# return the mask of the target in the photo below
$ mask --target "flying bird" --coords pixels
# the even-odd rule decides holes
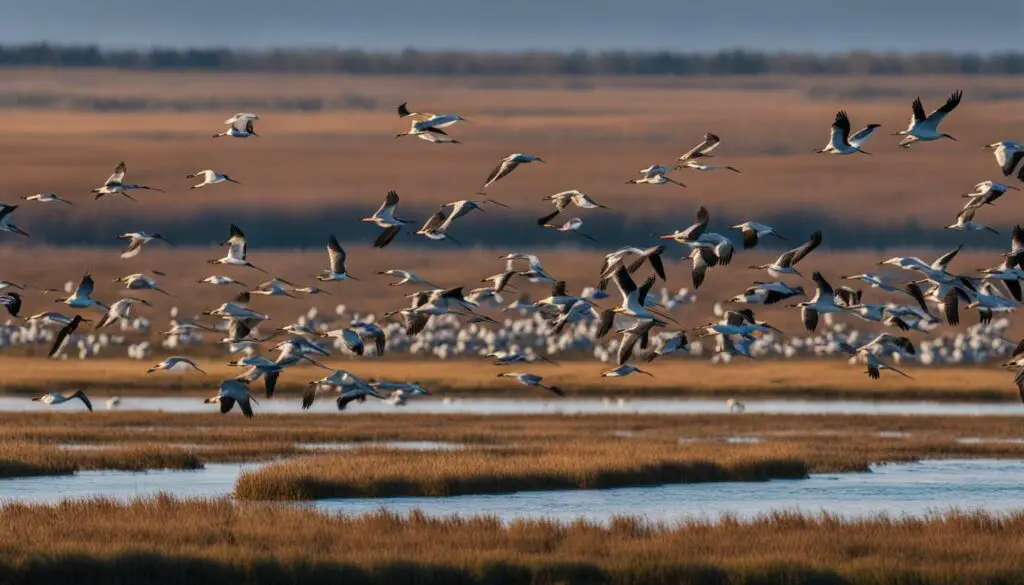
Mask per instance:
[[[233,116],[223,123],[229,126],[224,132],[212,135],[215,138],[222,137],[247,138],[251,136],[259,136],[254,130],[254,122],[260,119],[256,114],[240,113]]]
[[[363,218],[359,221],[373,223],[384,230],[375,240],[373,246],[381,249],[391,243],[405,225],[412,223],[411,221],[399,218],[394,215],[400,200],[397,192],[392,190],[387,193],[384,203],[380,207],[372,216]]]
[[[1024,146],[1016,142],[1007,140],[998,142],[987,145],[984,148],[992,150],[998,164],[1004,176],[1011,176],[1021,161],[1024,157]],[[1017,178],[1024,182],[1024,166],[1023,166]]]
[[[343,280],[358,280],[347,272],[346,262],[347,254],[333,234],[331,235],[327,246],[329,257],[329,267],[321,272],[316,278],[323,282]]]
[[[0,231],[5,232],[14,233],[28,237],[30,235],[18,227],[11,222],[11,215],[20,206],[14,205],[7,205],[0,202]]]
[[[899,143],[900,148],[908,148],[919,141],[932,141],[947,138],[956,141],[952,135],[938,132],[939,124],[960,104],[963,94],[962,90],[956,90],[951,95],[943,105],[926,116],[920,98],[916,98],[912,105],[912,114],[908,128],[893,134],[905,136]]]
[[[514,153],[502,159],[496,167],[491,172],[486,179],[482,189],[485,189],[502,178],[508,175],[520,165],[535,162],[546,163],[541,157],[523,153]]]
[[[880,124],[870,124],[852,136],[850,135],[851,129],[851,123],[845,111],[838,111],[835,116],[831,129],[830,139],[826,146],[814,152],[841,155],[845,155],[857,153],[872,154],[861,149],[861,147]]]
[[[28,201],[37,201],[41,203],[59,202],[68,205],[74,205],[71,202],[62,198],[56,194],[45,192],[27,196],[22,196],[21,199]]]
[[[55,392],[48,393],[32,398],[32,402],[39,402],[48,405],[55,405],[65,403],[76,399],[81,401],[87,408],[90,412],[93,411],[92,403],[83,390],[77,390],[76,391],[67,393]]]
[[[264,273],[268,271],[254,265],[247,260],[247,239],[244,233],[235,224],[231,224],[229,239],[219,245],[223,246],[227,246],[228,250],[226,255],[219,259],[212,259],[207,261],[208,264],[220,264],[236,266],[249,267]]]
[[[141,252],[144,245],[154,240],[160,240],[172,246],[175,245],[159,233],[149,234],[145,232],[130,232],[119,235],[118,238],[130,240],[128,247],[121,253],[120,257],[124,259],[135,257]]]
[[[126,165],[123,161],[118,164],[113,173],[102,186],[92,189],[90,192],[95,194],[95,199],[99,199],[105,195],[112,194],[119,194],[133,201],[136,201],[126,192],[130,190],[152,190],[162,192],[164,190],[144,185],[124,183],[124,179],[127,169]]]
[[[206,169],[185,176],[185,178],[199,178],[200,176],[203,178],[202,182],[191,186],[190,189],[195,189],[203,187],[203,186],[216,184],[224,182],[231,182],[237,184],[242,184],[225,174],[220,174],[215,171],[210,169]]]

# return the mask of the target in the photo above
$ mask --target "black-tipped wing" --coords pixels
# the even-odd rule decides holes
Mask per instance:
[[[601,339],[609,332],[613,325],[615,314],[611,309],[605,309],[600,316],[600,325],[595,335],[595,339]]]
[[[924,313],[930,315],[930,311],[920,287],[915,283],[909,283],[905,289],[908,294],[918,303],[918,305]]]
[[[392,242],[402,229],[401,226],[392,226],[384,229],[377,237],[374,241],[373,246],[377,248],[381,248],[385,247]]]
[[[661,255],[664,250],[664,247],[658,247],[662,250],[646,256],[653,270],[657,276],[663,280],[667,280],[665,269]]]
[[[812,279],[816,284],[818,291],[821,296],[830,296],[834,295],[834,291],[832,287],[819,272],[815,271],[812,275]]]
[[[717,259],[711,250],[706,248],[696,248],[691,251],[691,258],[693,262],[693,266],[691,276],[693,285],[695,289],[699,289],[705,279],[708,268],[715,265]]]
[[[931,268],[935,270],[946,270],[951,262],[957,255],[963,247],[962,243],[954,249],[942,255],[932,263]],[[970,216],[966,218],[968,222],[974,215],[973,210],[965,210],[970,212]]]
[[[397,108],[397,112],[399,117],[407,117],[411,115],[411,112],[407,108],[407,102],[402,102]]]
[[[538,218],[537,225],[544,226],[557,216],[558,216],[561,210],[556,209],[556,210],[545,216]]]
[[[744,249],[750,249],[756,246],[758,242],[758,235],[757,231],[749,228],[743,228],[741,231],[742,244]]]
[[[556,297],[567,296],[567,292],[566,281],[560,280],[554,283],[552,287],[552,291],[551,296]]]
[[[446,217],[443,211],[439,211],[430,217],[421,229],[420,232],[425,233],[432,233],[439,229],[444,224]]]
[[[638,301],[642,307],[643,306],[649,293],[655,282],[655,276],[652,274],[641,284],[638,290]]]
[[[634,292],[637,288],[626,268],[625,268],[620,265],[613,274],[613,278],[620,293],[624,298],[627,297]]]
[[[718,136],[712,133],[706,133],[702,142],[693,147],[679,158],[680,161],[686,161],[701,158],[716,148],[720,145],[721,140]]]
[[[341,275],[346,272],[345,264],[347,255],[346,253],[334,235],[331,234],[327,248],[329,255],[330,270]]]
[[[53,358],[60,351],[67,341],[69,337],[77,328],[81,321],[81,317],[76,314],[69,323],[62,328],[55,337],[54,342],[47,356]]]
[[[832,127],[833,136],[832,141],[833,145],[837,145],[849,144],[849,137],[851,129],[851,123],[845,111],[839,111],[836,115]]]
[[[86,273],[80,282],[74,294],[77,296],[81,296],[90,297],[94,290],[94,282],[90,274]]]
[[[506,176],[514,170],[519,165],[519,161],[503,159],[491,172],[486,179],[484,186],[488,186]]]
[[[944,104],[929,115],[929,119],[935,119],[936,121],[940,121],[957,107],[961,102],[963,94],[962,90],[955,90],[950,96]]]
[[[3,305],[11,316],[16,318],[19,317],[19,313],[22,305],[22,299],[20,294],[15,292],[7,293],[0,294],[0,305]]]
[[[816,330],[819,318],[818,316],[818,312],[808,307],[801,307],[801,317],[806,329],[812,332]]]
[[[794,250],[790,265],[794,266],[801,260],[815,250],[823,241],[823,234],[821,230],[818,230],[813,233],[808,241]]]
[[[912,120],[915,122],[923,122],[926,118],[926,117],[920,97],[917,97],[912,104]]]
[[[942,308],[948,324],[955,326],[959,324],[959,293],[957,289],[953,288],[943,297],[942,304]]]

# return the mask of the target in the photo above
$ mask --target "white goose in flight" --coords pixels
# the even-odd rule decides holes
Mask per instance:
[[[219,259],[208,260],[208,264],[219,264],[246,267],[252,268],[264,273],[268,271],[254,265],[247,260],[247,240],[245,234],[235,224],[231,224],[230,229],[230,235],[228,240],[219,245],[228,247],[227,255]]]
[[[347,272],[346,262],[347,254],[334,235],[331,235],[327,247],[329,258],[329,267],[323,271],[317,277],[317,281],[326,282],[344,280],[359,280]]]
[[[962,90],[954,91],[944,104],[926,116],[920,98],[916,98],[912,105],[912,115],[907,129],[893,134],[905,136],[898,145],[903,148],[908,148],[920,141],[932,141],[947,138],[956,141],[952,135],[939,132],[938,127],[948,114],[952,112],[961,102],[963,94]]]
[[[67,393],[55,392],[48,393],[32,398],[32,402],[39,402],[48,405],[53,405],[62,404],[74,400],[79,400],[87,407],[89,411],[93,411],[92,403],[83,390],[77,390],[76,391]]]
[[[998,142],[987,145],[984,148],[992,150],[998,164],[1004,176],[1011,176],[1021,161],[1024,157],[1024,146],[1016,142],[1008,140]],[[1023,166],[1017,177],[1024,182],[1024,167]]]
[[[814,152],[841,155],[845,155],[857,153],[872,154],[860,149],[879,124],[870,124],[852,136],[850,135],[851,129],[851,123],[845,111],[838,111],[835,116],[831,129],[830,139],[826,146]]]
[[[237,184],[241,184],[240,182],[235,180],[226,174],[220,174],[211,169],[197,171],[196,173],[186,175],[186,178],[197,178],[201,176],[203,178],[202,182],[191,186],[190,189],[195,189],[210,185],[226,182],[231,182]]]
[[[259,136],[254,130],[254,121],[259,120],[259,116],[251,113],[237,113],[223,123],[229,126],[224,132],[212,135],[214,138],[223,137],[246,138],[253,136]]]
[[[513,153],[502,159],[498,164],[491,172],[486,179],[482,189],[485,189],[494,183],[508,175],[521,165],[535,162],[546,163],[541,157],[523,153]]]
[[[92,189],[90,192],[96,194],[95,199],[99,199],[105,195],[112,194],[120,194],[129,199],[135,201],[131,196],[126,193],[130,190],[152,190],[162,192],[164,190],[144,185],[132,184],[124,183],[124,179],[127,169],[126,165],[123,161],[118,164],[113,173],[102,186]]]

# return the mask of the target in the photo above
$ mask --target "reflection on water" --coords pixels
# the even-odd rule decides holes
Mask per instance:
[[[568,521],[582,518],[605,523],[615,516],[632,515],[659,521],[699,518],[715,519],[725,514],[748,518],[774,510],[789,510],[816,513],[824,511],[850,516],[861,516],[883,512],[893,515],[921,515],[954,507],[964,510],[983,509],[997,514],[1024,506],[1024,461],[974,460],[946,460],[872,467],[874,473],[818,474],[804,480],[778,480],[761,483],[753,482],[690,484],[603,490],[524,492],[511,494],[441,498],[403,498],[318,501],[315,505],[320,508],[348,513],[359,513],[382,509],[403,513],[417,508],[429,515],[476,514],[494,515],[504,520],[545,517]]]
[[[110,471],[83,471],[72,475],[44,476],[24,478],[0,479],[0,501],[53,502],[68,498],[106,497],[124,499],[154,495],[162,491],[178,497],[215,497],[227,495],[232,491],[238,476],[243,470],[259,467],[259,463],[235,464],[207,464],[203,470],[154,470],[142,472]]]
[[[431,399],[412,400],[405,407],[397,408],[377,399],[350,406],[342,415],[350,416],[366,413],[425,414],[657,414],[729,413],[724,401],[711,399],[632,399],[622,404],[605,402],[598,398],[588,399],[533,400],[489,398],[457,398],[450,401]],[[987,416],[991,415],[1022,416],[1024,411],[1019,404],[906,401],[798,400],[756,400],[745,400],[747,414],[765,413],[782,414],[870,414]],[[118,411],[208,412],[215,415],[216,407],[203,404],[202,397],[122,397]],[[277,398],[272,400],[262,400],[255,408],[257,413],[338,412],[334,400],[320,400],[308,411],[302,411],[298,398]],[[50,407],[21,397],[0,396],[0,411],[84,411],[84,406],[77,402]]]
[[[308,505],[325,510],[348,513],[360,513],[382,509],[403,513],[419,508],[429,515],[493,515],[507,521],[517,518],[550,518],[567,521],[581,517],[605,523],[615,516],[630,515],[665,521],[687,518],[717,518],[726,513],[747,518],[775,510],[797,510],[810,513],[826,511],[854,517],[882,512],[894,515],[920,515],[956,507],[963,510],[982,509],[998,514],[1024,505],[1024,461],[982,460],[945,460],[875,466],[872,473],[818,474],[804,480],[693,484],[599,490],[542,491],[478,496],[322,500]],[[166,492],[179,497],[219,497],[229,495],[240,472],[260,464],[209,464],[205,469],[192,471],[170,470],[139,472],[91,471],[71,475],[0,480],[0,501],[51,502],[66,498],[107,497],[126,499]]]

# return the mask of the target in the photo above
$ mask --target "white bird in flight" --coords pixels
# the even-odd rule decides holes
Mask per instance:
[[[231,182],[237,184],[242,184],[225,174],[220,174],[210,169],[206,169],[185,176],[185,178],[197,178],[201,176],[204,178],[202,182],[191,186],[190,189],[195,189],[203,187],[203,186],[216,184],[224,182]]]
[[[920,141],[932,141],[947,138],[956,141],[952,135],[938,132],[938,127],[948,114],[952,112],[961,102],[963,93],[961,89],[953,92],[944,104],[926,116],[920,98],[916,98],[912,105],[912,115],[907,129],[893,134],[905,136],[898,145],[903,148],[907,148]]]

